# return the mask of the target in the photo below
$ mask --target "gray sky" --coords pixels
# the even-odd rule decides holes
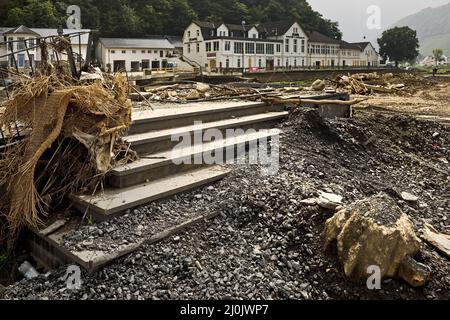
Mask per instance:
[[[381,32],[397,21],[407,16],[415,13],[427,7],[436,7],[450,2],[450,0],[307,0],[314,9],[322,14],[326,18],[339,22],[340,28],[343,33],[344,40],[351,41],[362,41],[365,35],[369,41],[377,38]],[[367,26],[367,21],[369,16],[366,12],[368,7],[372,5],[377,5],[381,10],[381,30],[370,30]]]

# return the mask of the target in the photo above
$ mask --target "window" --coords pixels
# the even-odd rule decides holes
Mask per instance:
[[[281,66],[281,62],[280,59],[277,59],[277,66],[280,67]]]
[[[303,38],[301,41],[301,52],[304,53],[305,53],[305,41]]]
[[[9,37],[8,40],[9,44],[8,42],[8,50],[12,51],[14,46],[14,43],[11,41],[15,40],[11,37]]]
[[[256,53],[255,52],[255,44],[253,43],[245,43],[245,53],[252,54]]]
[[[36,44],[35,40],[34,38],[30,38],[29,40],[28,38],[28,44],[30,45],[28,45],[30,48],[35,46]]]
[[[141,50],[141,53],[144,54],[147,52],[145,50]]]
[[[253,38],[256,39],[257,37],[257,35],[255,34],[253,34]]]
[[[276,47],[276,52],[279,53],[281,52],[281,44],[277,44]]]
[[[189,43],[187,46],[187,52],[190,53],[191,53],[191,46]]]
[[[230,51],[231,49],[231,42],[229,41],[225,41],[225,51]]]
[[[159,52],[156,50],[154,50],[154,54],[157,54]]]
[[[198,38],[200,35],[200,30],[196,30],[198,31],[196,33]]]
[[[111,50],[111,53],[114,54],[116,53],[115,50]]]
[[[286,39],[285,44],[285,52],[288,53],[289,51],[290,40],[288,39]]]
[[[122,54],[126,54],[126,50],[122,50]]]
[[[257,43],[256,46],[256,53],[259,54],[264,54],[265,52],[265,47],[264,43]]]
[[[226,68],[228,69],[230,66],[230,64],[229,61],[230,63],[229,59],[226,59]]]
[[[191,36],[191,31],[188,31],[188,38],[192,37]]]
[[[294,53],[297,53],[298,45],[298,41],[299,40],[295,39],[292,41],[294,42],[293,47]]]
[[[211,42],[206,42],[205,44],[206,48],[206,52],[210,52],[211,50]]]
[[[259,58],[258,63],[259,68],[262,68],[262,59],[260,59]]]
[[[25,38],[21,37],[18,37],[17,39],[18,41],[17,46],[17,50],[21,50],[25,49]]]
[[[236,54],[243,53],[243,43],[241,42],[235,42],[234,45],[234,53]]]
[[[215,41],[213,44],[213,50],[215,51],[219,51],[219,45],[220,45],[219,41]]]
[[[132,50],[132,53],[135,54],[136,54],[136,50]]]
[[[196,45],[196,52],[199,53],[200,49],[200,45],[198,42]]]
[[[274,44],[266,44],[266,54],[271,55],[275,54],[274,53]]]
[[[297,59],[294,59],[294,67],[297,67]]]
[[[241,59],[238,59],[237,62],[237,68],[241,68]]]
[[[149,50],[147,52],[148,54],[152,54],[150,53],[153,51]]]
[[[162,49],[159,54],[161,56],[159,57],[164,57],[164,52]]]

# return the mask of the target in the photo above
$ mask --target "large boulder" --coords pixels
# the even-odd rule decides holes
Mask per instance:
[[[396,277],[400,266],[405,258],[414,256],[420,250],[420,241],[414,231],[412,223],[408,217],[387,194],[383,193],[355,203],[341,210],[326,222],[325,233],[325,245],[327,249],[336,245],[339,258],[343,265],[346,276],[357,281],[365,281],[368,277],[368,267],[373,266],[379,266],[382,279]]]

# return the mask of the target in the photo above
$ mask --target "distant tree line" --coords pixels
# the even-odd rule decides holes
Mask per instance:
[[[66,12],[68,5],[78,5],[81,9],[81,21],[84,28],[99,29],[101,36],[118,36],[139,37],[154,34],[180,35],[193,19],[203,20],[220,21],[239,24],[244,20],[249,23],[267,22],[295,18],[308,30],[316,30],[324,34],[337,39],[341,39],[342,34],[337,23],[324,18],[321,14],[313,10],[306,0],[100,0],[0,0],[0,19],[2,25],[12,27],[23,24],[30,27],[51,27],[55,28],[65,24],[67,19]]]

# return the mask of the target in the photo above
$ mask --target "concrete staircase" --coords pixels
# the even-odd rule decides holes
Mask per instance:
[[[237,154],[238,146],[255,146],[257,142],[269,139],[281,131],[276,129],[268,129],[276,122],[287,116],[287,112],[281,107],[272,107],[262,103],[234,102],[228,102],[215,105],[201,103],[197,103],[171,109],[158,109],[154,111],[139,111],[133,113],[133,122],[126,140],[139,155],[140,160],[124,166],[116,168],[109,174],[107,188],[96,195],[72,195],[71,198],[75,207],[83,213],[88,213],[94,220],[99,221],[107,220],[122,214],[127,210],[150,202],[217,181],[225,176],[230,171],[220,165],[207,165],[194,160],[202,159],[203,155],[209,155],[231,149]],[[191,145],[172,151],[181,141],[172,141],[173,136],[190,137],[192,142],[199,133],[203,133],[209,129],[217,129],[224,133],[229,129],[243,129],[240,135],[230,138],[223,134],[224,138],[194,146]],[[189,158],[192,164],[177,164]],[[255,132],[243,132],[250,128],[259,129]]]

